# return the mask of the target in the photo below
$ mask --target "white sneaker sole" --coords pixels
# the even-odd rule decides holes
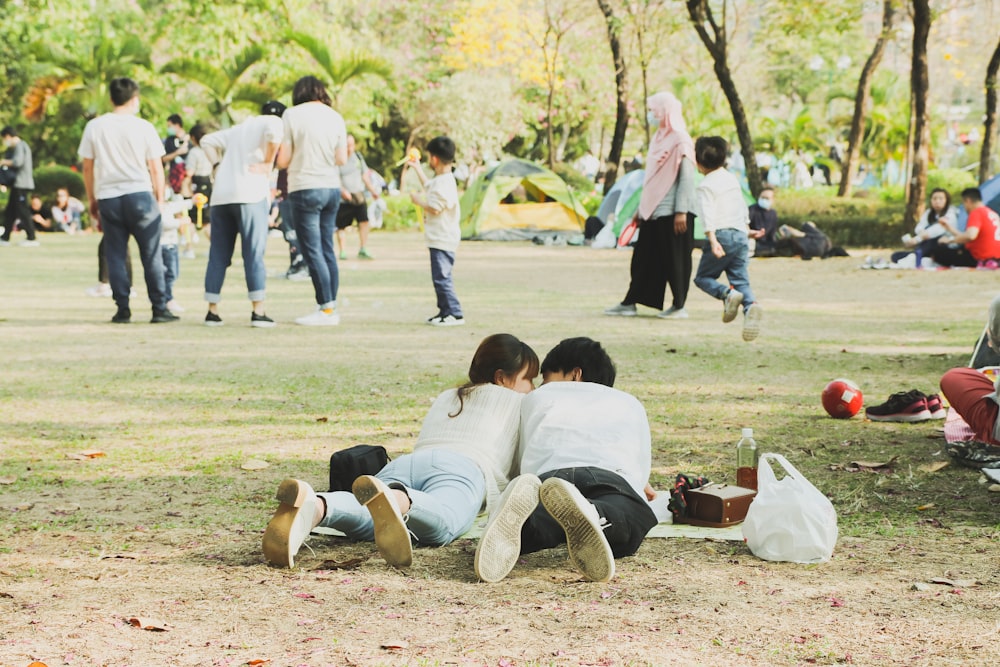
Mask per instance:
[[[742,333],[742,337],[745,342],[751,342],[759,336],[763,314],[761,307],[755,303],[749,307],[745,315]]]
[[[740,292],[733,290],[729,294],[724,301],[724,309],[722,317],[722,322],[727,323],[732,322],[737,316],[744,299],[744,295]]]
[[[934,419],[931,412],[927,410],[916,413],[885,415],[872,415],[866,412],[865,417],[871,421],[909,423],[926,421]]]
[[[516,564],[520,555],[522,527],[533,511],[538,507],[540,480],[534,475],[524,474],[511,481],[505,490],[499,505],[487,524],[476,550],[474,560],[474,570],[480,580],[492,583],[500,581],[507,576]]]
[[[311,530],[315,507],[315,495],[309,485],[294,479],[285,479],[279,486],[276,497],[280,504],[265,530],[262,542],[262,550],[267,562],[275,566],[293,568],[295,556]]]
[[[689,313],[685,310],[678,310],[674,311],[666,310],[656,315],[657,318],[662,319],[689,319]]]
[[[352,486],[352,492],[359,503],[366,506],[372,517],[374,528],[375,544],[380,554],[389,565],[400,568],[411,566],[412,560],[412,547],[409,534],[401,514],[388,495],[391,491],[382,481],[372,476],[365,475],[356,479]]]
[[[606,582],[613,578],[615,571],[615,564],[612,550],[600,526],[585,512],[583,503],[589,503],[572,484],[558,478],[549,478],[543,483],[539,492],[540,500],[547,511],[562,527],[566,533],[567,545],[570,561],[587,579],[599,582]]]
[[[604,315],[608,316],[629,317],[637,317],[637,309],[623,310],[619,310],[615,308],[610,308],[605,310],[604,311]]]

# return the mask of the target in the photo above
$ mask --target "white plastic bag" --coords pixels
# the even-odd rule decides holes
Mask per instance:
[[[831,502],[807,480],[782,455],[767,453],[760,456],[758,468],[758,493],[750,505],[743,527],[743,534],[751,553],[764,560],[803,563],[825,562],[830,559],[838,537],[837,516]],[[788,474],[778,481],[768,460],[776,461]]]

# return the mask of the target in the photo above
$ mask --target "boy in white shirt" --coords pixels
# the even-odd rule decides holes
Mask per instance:
[[[503,579],[515,565],[520,555],[566,544],[571,562],[588,580],[609,581],[615,574],[615,559],[634,554],[657,520],[647,501],[657,496],[648,482],[651,465],[651,437],[645,410],[635,397],[613,388],[616,373],[614,364],[599,342],[583,337],[563,340],[547,354],[541,366],[543,385],[522,399],[519,456],[520,475],[508,483],[477,547],[474,564],[478,578],[492,583]]]
[[[748,242],[749,216],[740,185],[736,177],[724,168],[729,146],[721,136],[699,137],[695,144],[695,153],[698,170],[705,176],[696,189],[696,213],[703,223],[709,248],[703,252],[694,281],[695,285],[708,294],[724,302],[722,322],[730,322],[735,319],[742,304],[744,312],[743,340],[748,342],[756,339],[760,330],[762,311],[750,288],[748,273],[749,246]],[[724,271],[730,285],[722,284],[717,280]]]
[[[411,200],[425,212],[425,235],[430,254],[432,279],[437,297],[438,313],[426,321],[433,326],[456,326],[465,324],[462,308],[453,287],[452,274],[456,251],[461,240],[459,200],[456,181],[452,173],[452,166],[455,156],[455,143],[446,136],[438,136],[427,144],[428,162],[436,175],[428,181],[421,168],[414,169],[424,187],[424,192],[411,192]],[[418,167],[414,160],[410,164]]]

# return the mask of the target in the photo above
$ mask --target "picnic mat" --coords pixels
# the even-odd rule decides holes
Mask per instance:
[[[646,538],[676,538],[713,539],[735,541],[743,541],[742,524],[739,524],[725,528],[712,528],[681,524],[661,523],[652,528]],[[485,523],[485,516],[482,521],[478,520],[460,539],[478,539],[482,534]],[[317,527],[311,532],[325,535],[344,536],[341,532],[329,528]]]

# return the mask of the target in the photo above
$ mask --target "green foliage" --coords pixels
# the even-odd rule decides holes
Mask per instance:
[[[388,207],[383,216],[383,229],[387,231],[404,231],[417,229],[420,225],[420,220],[417,208],[408,195],[394,195],[383,197]]]
[[[331,86],[331,96],[336,98],[345,84],[356,78],[371,76],[387,81],[391,80],[392,68],[386,60],[377,56],[372,56],[360,50],[352,50],[342,56],[338,55],[340,50],[305,32],[289,31],[285,36],[287,40],[296,44],[308,53],[320,66],[328,79],[327,83]]]
[[[927,193],[936,188],[941,188],[946,190],[951,194],[953,203],[958,203],[961,191],[967,188],[979,187],[976,176],[973,172],[959,169],[935,169],[928,172],[927,187]]]
[[[571,165],[567,163],[560,162],[555,164],[552,170],[560,177],[574,190],[578,193],[583,194],[589,193],[594,190],[595,184]]]
[[[74,170],[63,166],[55,165],[47,165],[36,168],[34,172],[35,192],[45,200],[54,199],[56,192],[59,188],[66,187],[72,196],[82,199],[86,196],[84,182],[81,174]]]
[[[900,244],[900,236],[908,231],[904,224],[903,216],[905,207],[902,201],[885,201],[877,197],[836,198],[831,189],[816,188],[809,190],[783,190],[778,196],[776,207],[780,223],[799,228],[805,221],[812,221],[831,238],[834,245],[854,247],[893,247]]]
[[[261,83],[245,83],[242,79],[251,68],[265,59],[268,53],[266,48],[260,44],[250,44],[230,60],[218,67],[206,61],[192,58],[179,58],[171,60],[161,67],[161,72],[175,75],[194,82],[204,87],[212,97],[214,102],[212,112],[221,118],[224,127],[233,123],[232,108],[236,106],[246,106],[257,107],[275,96],[271,88]]]

